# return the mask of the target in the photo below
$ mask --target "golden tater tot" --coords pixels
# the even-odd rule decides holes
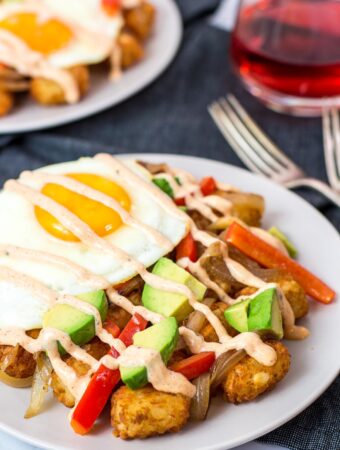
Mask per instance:
[[[62,382],[56,373],[53,370],[51,380],[51,386],[53,390],[54,395],[58,401],[62,403],[67,407],[71,408],[75,405],[75,400],[73,396],[66,386]],[[94,338],[91,342],[83,346],[84,350],[88,352],[92,356],[98,360],[102,357],[108,352],[109,346],[100,341],[98,338]],[[86,374],[89,369],[88,365],[72,357],[67,356],[65,359],[66,364],[72,368],[76,372],[77,376],[82,376]]]
[[[122,32],[118,38],[118,44],[121,50],[121,65],[123,69],[127,69],[142,59],[144,55],[144,50],[142,46],[136,37],[131,34],[126,32]]]
[[[32,78],[30,90],[31,94],[35,100],[41,104],[51,106],[65,103],[65,95],[63,90],[61,86],[56,82],[51,80],[38,77],[33,79]],[[79,90],[81,96],[85,95],[89,88],[89,69],[85,66],[76,66],[69,69],[69,72],[73,75],[77,82]]]
[[[225,328],[230,336],[235,336],[239,333],[235,329],[231,327],[224,317],[224,312],[227,307],[226,303],[221,302],[217,302],[213,304],[212,309],[214,313],[222,323]],[[211,324],[207,320],[205,324],[200,332],[204,338],[208,342],[219,342],[218,337],[214,329]]]
[[[0,117],[6,116],[11,110],[13,108],[14,100],[13,96],[11,93],[1,90],[0,91]]]
[[[171,394],[157,391],[153,388],[149,386],[140,389],[132,390],[124,386],[116,391],[112,397],[111,422],[114,429],[114,435],[123,439],[144,438],[169,432],[178,432],[186,423],[189,417],[190,398],[178,394]]]
[[[151,33],[155,18],[155,10],[154,6],[147,2],[143,2],[138,6],[124,11],[124,16],[126,25],[128,29],[129,29],[141,39],[145,40]]]
[[[267,344],[274,348],[277,354],[277,360],[275,364],[269,367],[261,364],[249,356],[245,357],[229,371],[223,385],[224,395],[227,401],[236,404],[253,400],[261,394],[274,388],[277,383],[284,378],[288,371],[290,366],[290,356],[287,348],[281,342],[275,341],[266,341]]]
[[[278,283],[291,306],[293,310],[296,319],[301,318],[307,314],[309,310],[309,304],[307,298],[303,289],[298,282],[297,282],[288,274],[280,273],[274,281]]]

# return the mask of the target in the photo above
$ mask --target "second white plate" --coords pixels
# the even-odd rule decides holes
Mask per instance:
[[[182,34],[182,21],[176,5],[173,0],[151,0],[157,11],[157,16],[154,32],[147,45],[145,59],[135,66],[124,73],[121,79],[116,84],[108,81],[108,71],[96,71],[91,79],[91,87],[87,96],[78,103],[74,105],[47,107],[42,106],[25,96],[10,115],[0,119],[0,134],[24,132],[47,128],[67,123],[86,117],[115,105],[131,96],[153,81],[170,63],[178,50]]]

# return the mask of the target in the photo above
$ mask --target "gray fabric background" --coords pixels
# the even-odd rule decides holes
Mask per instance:
[[[220,2],[216,0],[178,0],[185,24],[184,40],[176,60],[158,80],[131,99],[113,108],[81,121],[39,133],[0,137],[0,185],[9,177],[15,177],[23,170],[94,154],[101,150],[112,152],[132,152],[177,153],[207,157],[239,166],[243,165],[226,143],[207,114],[207,105],[213,100],[231,91],[240,99],[250,113],[289,156],[305,169],[308,174],[326,180],[326,175],[323,157],[321,123],[319,119],[300,119],[282,116],[267,110],[245,92],[233,75],[228,59],[229,34],[207,25],[207,18]],[[260,441],[281,445],[298,450],[340,450],[340,382],[339,378],[323,396],[304,412],[284,426],[264,437]],[[319,195],[308,191],[300,191],[302,195],[316,206],[340,230],[340,211]]]

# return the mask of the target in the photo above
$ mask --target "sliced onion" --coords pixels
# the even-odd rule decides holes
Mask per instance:
[[[211,375],[210,381],[211,389],[213,390],[217,388],[224,380],[226,376],[228,371],[242,359],[247,353],[243,350],[236,351],[228,351],[219,356],[214,363],[210,371]]]
[[[215,231],[226,230],[233,222],[237,222],[241,224],[241,225],[245,224],[241,220],[233,216],[225,216],[219,218],[208,226],[208,230]]]
[[[0,381],[14,388],[26,388],[32,386],[32,384],[33,376],[32,376],[25,378],[16,378],[9,375],[4,372],[4,371],[0,370]]]
[[[52,372],[52,367],[49,359],[44,352],[40,352],[37,357],[36,369],[33,376],[33,380],[31,398],[29,406],[25,414],[24,418],[30,418],[35,416],[41,411],[44,401],[46,395],[48,391],[49,384]]]
[[[196,387],[196,393],[192,400],[191,405],[190,412],[190,416],[193,420],[200,421],[205,419],[209,408],[210,398],[210,373],[208,372],[203,374],[194,380],[193,383]]]
[[[196,332],[200,331],[204,325],[206,318],[204,314],[198,311],[195,311],[190,314],[186,327]],[[209,307],[209,308],[216,302],[216,298],[209,298],[211,297],[204,299],[203,303]]]

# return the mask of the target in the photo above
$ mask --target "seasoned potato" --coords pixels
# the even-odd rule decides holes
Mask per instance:
[[[224,312],[227,307],[226,303],[220,302],[216,302],[211,308],[215,314],[226,328],[229,335],[234,336],[239,333],[227,323],[224,317]],[[200,332],[204,338],[208,342],[218,342],[218,338],[216,333],[214,329],[210,323],[207,320],[206,323]]]
[[[9,113],[13,107],[14,100],[12,94],[8,92],[1,90],[0,91],[0,117],[6,116]]]
[[[75,405],[75,400],[73,396],[67,388],[62,382],[58,376],[54,371],[52,374],[51,385],[54,395],[58,401],[62,403],[67,407],[71,408]],[[98,360],[102,357],[107,353],[109,349],[108,345],[101,342],[98,338],[94,338],[90,343],[86,344],[83,348],[92,356]],[[69,356],[64,358],[67,365],[73,368],[77,375],[80,376],[85,375],[89,369],[88,365]]]
[[[134,8],[125,10],[124,13],[125,21],[127,28],[137,35],[140,39],[145,40],[151,33],[155,18],[155,10],[154,6],[149,3],[145,1],[138,6]]]
[[[291,306],[293,310],[296,320],[304,316],[308,313],[309,308],[309,304],[307,298],[303,289],[298,282],[297,282],[288,274],[283,273],[279,273],[276,279],[272,280],[278,283]]]
[[[47,105],[56,105],[65,103],[65,97],[64,92],[61,86],[57,83],[55,81],[38,77],[33,79],[32,78],[30,90],[31,94],[35,100],[42,104]],[[85,95],[89,88],[89,69],[85,66],[76,66],[68,70],[73,75],[77,82],[81,96]]]
[[[10,346],[0,345],[0,367],[5,367],[5,373],[11,377],[20,378],[25,378],[29,377],[33,375],[35,369],[36,363],[32,354],[28,353],[25,349],[18,345],[14,347]]]
[[[5,371],[7,375],[17,378],[26,378],[32,376],[35,370],[36,364],[35,360],[33,355],[28,352],[23,348],[19,345],[13,346],[0,345],[0,367]],[[35,329],[33,330],[27,331],[27,335],[34,339],[38,337],[39,333],[39,330]]]
[[[259,195],[248,193],[231,192],[231,193],[220,191],[218,191],[218,195],[232,202],[233,206],[232,211],[232,215],[238,218],[250,226],[259,226],[263,215],[265,206],[263,197]]]
[[[290,356],[287,348],[280,342],[274,340],[265,342],[275,349],[277,356],[277,361],[273,366],[269,367],[262,365],[252,358],[248,356],[245,357],[229,371],[223,385],[223,389],[225,397],[228,401],[235,404],[253,400],[261,394],[274,388],[277,383],[284,378],[288,371],[290,366]]]
[[[136,390],[131,390],[124,385],[116,391],[112,397],[111,422],[114,429],[114,435],[123,439],[144,438],[169,432],[177,432],[184,426],[189,417],[190,398],[178,394],[171,394],[157,391],[153,388],[149,386]]]
[[[127,69],[142,59],[144,55],[144,50],[141,44],[136,37],[131,34],[127,32],[122,32],[118,39],[118,44],[122,52],[121,57],[121,64],[123,69]]]

